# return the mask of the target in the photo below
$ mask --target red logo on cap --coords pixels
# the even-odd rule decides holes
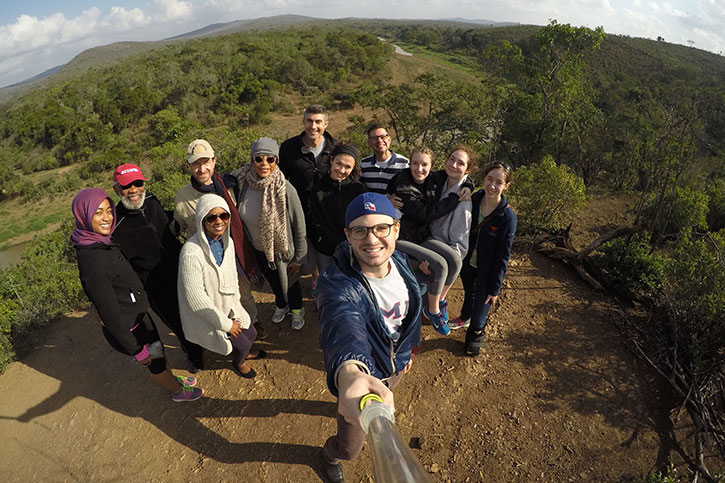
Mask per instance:
[[[372,211],[376,211],[376,207],[374,203],[370,202],[366,202],[363,207],[367,210]]]

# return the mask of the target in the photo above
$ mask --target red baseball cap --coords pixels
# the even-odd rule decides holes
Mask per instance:
[[[146,180],[138,166],[134,164],[121,164],[115,171],[113,177],[114,181],[118,183],[123,186],[127,185],[137,180]]]

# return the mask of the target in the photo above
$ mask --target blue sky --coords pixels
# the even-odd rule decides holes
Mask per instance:
[[[352,3],[344,0],[153,0],[124,1],[112,0],[67,0],[63,2],[44,0],[25,1],[0,0],[0,87],[24,80],[48,69],[67,62],[87,48],[125,40],[158,40],[190,31],[214,23],[284,14],[297,14],[321,18],[358,17],[375,18],[420,18],[433,19],[454,17],[544,25],[554,18],[561,23],[591,27],[603,26],[606,32],[654,39],[660,35],[669,42],[688,45],[722,54],[725,50],[725,11],[720,0],[421,0],[370,0]]]

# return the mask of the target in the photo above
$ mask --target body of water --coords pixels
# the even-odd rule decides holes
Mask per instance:
[[[18,262],[23,252],[27,247],[29,242],[25,242],[17,245],[12,246],[4,250],[0,250],[0,269],[5,268]]]

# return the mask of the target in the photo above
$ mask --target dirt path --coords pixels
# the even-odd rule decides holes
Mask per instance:
[[[445,338],[424,325],[422,351],[415,359],[413,370],[396,392],[398,427],[404,438],[418,438],[419,448],[414,450],[436,481],[635,481],[674,450],[667,406],[657,398],[657,380],[629,354],[611,319],[617,316],[608,300],[584,287],[564,266],[519,248],[512,262],[500,308],[493,314],[485,353],[475,360],[461,356],[462,329]],[[307,323],[300,333],[291,331],[288,320],[272,328],[269,340],[260,344],[272,357],[252,363],[259,375],[251,382],[234,375],[227,360],[207,352],[207,369],[198,375],[207,397],[193,403],[173,404],[142,371],[107,346],[95,322],[87,316],[62,320],[49,329],[45,342],[0,376],[0,430],[3,442],[0,457],[4,481],[226,481],[231,480],[289,482],[320,481],[319,447],[334,430],[334,401],[325,388],[313,301],[306,300]],[[357,461],[343,465],[348,482],[371,481],[372,471],[367,448]],[[183,357],[172,335],[164,336],[173,368],[184,368]],[[462,300],[461,286],[455,286],[449,299],[455,316]],[[271,295],[260,293],[261,316],[271,316]]]

